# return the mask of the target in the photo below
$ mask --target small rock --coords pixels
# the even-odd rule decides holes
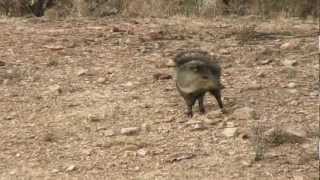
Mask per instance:
[[[288,84],[287,87],[290,88],[295,88],[296,87],[296,83],[292,82]]]
[[[0,61],[0,66],[5,66],[7,64],[3,61]]]
[[[317,149],[318,157],[319,161],[320,159],[320,140],[318,140],[317,144],[318,143]]]
[[[133,170],[135,171],[139,171],[140,169],[140,167],[136,166],[136,168],[135,166]]]
[[[206,127],[202,124],[204,123],[197,123],[195,124],[194,124],[191,130],[194,131],[200,131],[206,129]]]
[[[249,167],[253,164],[251,162],[245,161],[241,161],[241,164],[246,167]]]
[[[208,119],[219,119],[220,118],[221,119],[223,115],[224,111],[219,109],[219,110],[212,111],[208,112],[206,116],[203,117],[206,117]]]
[[[104,136],[109,137],[117,135],[115,134],[117,133],[113,130],[106,130],[103,132]]]
[[[3,118],[5,120],[13,120],[17,115],[17,113],[15,112],[11,112],[11,113]]]
[[[165,80],[172,79],[172,76],[169,74],[159,73],[157,73],[153,75],[153,78],[156,80]]]
[[[127,87],[132,87],[134,84],[133,83],[129,81],[130,82],[125,83],[124,86]]]
[[[300,103],[298,101],[294,100],[292,101],[288,104],[295,106],[296,106]]]
[[[248,91],[249,90],[258,90],[262,89],[262,86],[256,82],[255,81],[251,83],[247,86]]]
[[[120,131],[121,134],[124,135],[132,135],[137,134],[140,130],[140,128],[138,127],[131,127],[127,128],[122,128]]]
[[[298,92],[298,90],[296,89],[288,89],[288,92],[292,94],[297,94]]]
[[[45,45],[44,47],[51,50],[60,50],[64,49],[64,47],[60,45]]]
[[[314,91],[310,93],[310,96],[319,96],[319,92],[318,91]]]
[[[82,155],[83,154],[87,156],[90,156],[93,152],[93,150],[91,149],[83,149],[82,151]]]
[[[76,166],[75,165],[71,165],[67,167],[66,170],[68,172],[70,172],[76,170]]]
[[[150,104],[144,104],[143,107],[147,109],[153,108],[152,107],[152,105]]]
[[[263,72],[258,72],[257,76],[263,78],[267,75]]]
[[[229,54],[231,53],[226,49],[220,49],[219,52],[221,54],[226,54],[224,55]]]
[[[116,26],[112,27],[111,31],[114,32],[125,32],[126,30],[121,29],[118,27],[114,27]]]
[[[224,121],[220,121],[217,126],[218,129],[221,129],[226,127],[226,122]]]
[[[201,121],[190,119],[192,120],[188,120],[186,123],[186,125],[193,125],[201,123]]]
[[[232,128],[225,128],[222,133],[224,135],[227,137],[232,137],[236,136],[238,129],[239,128],[234,127]]]
[[[139,149],[137,152],[138,155],[141,156],[146,156],[148,152],[147,150],[143,149]]]
[[[272,62],[272,59],[267,59],[260,62],[261,65],[266,65]]]
[[[49,86],[49,90],[51,93],[55,93],[60,94],[62,93],[62,90],[60,85],[51,85],[53,86]]]
[[[4,79],[2,83],[4,84],[2,85],[9,85],[10,84],[10,80],[8,79]]]
[[[78,76],[82,76],[88,73],[88,70],[86,69],[82,69],[78,70],[77,74]]]
[[[16,170],[13,170],[8,173],[11,175],[15,175],[16,174]]]
[[[293,175],[293,180],[307,180],[303,177],[305,176],[299,175],[295,175],[294,177]]]
[[[141,125],[141,129],[146,132],[150,131],[151,128],[149,124],[148,123],[144,123]]]
[[[166,63],[165,65],[168,67],[175,67],[175,62],[171,59],[169,59]]]
[[[296,42],[291,41],[293,42],[288,42],[281,45],[280,48],[281,49],[285,50],[288,49],[293,49],[297,47],[298,45],[298,43]]]
[[[164,38],[164,32],[162,31],[156,31],[154,32],[150,32],[148,35],[148,39],[153,40],[160,40]]]
[[[46,132],[42,138],[42,140],[47,142],[51,142],[55,141],[56,138],[54,134],[49,132],[47,132],[47,134]]]
[[[55,59],[51,59],[47,62],[47,66],[51,67],[56,66],[59,64],[57,60]]]
[[[257,118],[256,115],[255,111],[251,108],[247,107],[243,107],[243,108],[236,109],[233,113],[233,116],[234,118],[242,120],[255,119]]]
[[[188,119],[184,118],[180,118],[176,121],[179,123],[184,123],[188,122]]]
[[[105,83],[107,79],[105,77],[101,77],[97,79],[97,82],[102,84]]]
[[[235,126],[234,122],[227,122],[226,125],[227,128],[235,127]]]
[[[169,117],[165,119],[164,118],[163,122],[168,123],[175,121],[177,119],[174,117]]]
[[[168,162],[172,162],[170,163],[180,161],[182,160],[194,158],[196,155],[191,153],[180,153],[176,154],[170,155],[166,161]]]
[[[58,169],[55,169],[51,170],[51,173],[55,173],[54,174],[59,172],[59,170]]]
[[[285,132],[292,136],[294,136],[300,138],[306,138],[307,136],[307,132],[301,127],[292,126],[288,126],[287,128],[286,126]]]
[[[314,147],[314,144],[309,142],[301,144],[301,147],[305,150],[303,151],[309,154],[312,154],[316,153],[317,155],[318,151],[318,146],[316,150]]]
[[[87,119],[91,121],[92,122],[97,122],[101,121],[102,117],[101,119],[98,115],[88,114]]]
[[[296,66],[297,65],[297,61],[296,60],[292,60],[286,59],[282,61],[282,64],[285,66],[291,66],[289,67],[293,66]]]
[[[212,119],[206,118],[202,121],[206,124],[211,125],[215,125],[219,123],[220,121],[221,123],[221,119]]]

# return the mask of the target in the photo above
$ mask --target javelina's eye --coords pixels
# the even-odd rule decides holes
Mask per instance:
[[[192,67],[192,69],[191,67],[192,71],[197,72],[198,71],[198,67]]]
[[[209,77],[205,75],[201,77],[204,79],[209,79]]]

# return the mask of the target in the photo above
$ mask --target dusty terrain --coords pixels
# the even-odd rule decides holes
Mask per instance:
[[[51,21],[44,19],[18,19],[0,18],[0,170],[0,179],[58,179],[62,178],[89,179],[269,179],[287,179],[302,180],[319,179],[319,162],[316,155],[316,142],[319,136],[319,67],[317,41],[318,26],[315,22],[290,19],[261,20],[253,17],[239,18],[220,18],[210,20],[175,17],[168,19],[147,18],[143,19],[70,19],[63,21]],[[208,50],[220,60],[223,70],[222,81],[224,85],[223,96],[227,114],[221,114],[214,98],[207,94],[205,104],[207,111],[206,115],[200,115],[196,106],[194,118],[188,119],[184,113],[186,109],[184,102],[175,89],[175,73],[171,59],[179,50],[194,48]],[[257,141],[257,128],[264,132],[277,127],[290,130],[300,141],[284,139],[278,144]],[[263,143],[263,156],[260,161],[255,161],[257,143]]]

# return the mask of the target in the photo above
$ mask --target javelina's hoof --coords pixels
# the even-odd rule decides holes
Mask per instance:
[[[227,110],[223,108],[220,110],[222,114],[226,114],[227,112]]]
[[[193,112],[187,112],[186,114],[188,118],[192,118],[193,116]]]
[[[204,108],[200,109],[199,108],[200,114],[205,114],[206,112]]]

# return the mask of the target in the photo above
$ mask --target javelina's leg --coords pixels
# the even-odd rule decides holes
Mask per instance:
[[[196,99],[197,98],[191,97],[186,97],[183,99],[185,99],[187,106],[187,113],[186,113],[188,117],[193,117],[193,115],[192,108],[195,103]]]
[[[204,102],[204,95],[205,94],[201,95],[198,97],[199,109],[200,113],[203,114],[205,113]]]
[[[223,108],[223,104],[221,98],[221,94],[220,90],[213,90],[209,92],[216,98],[216,99],[221,110],[224,111]]]

